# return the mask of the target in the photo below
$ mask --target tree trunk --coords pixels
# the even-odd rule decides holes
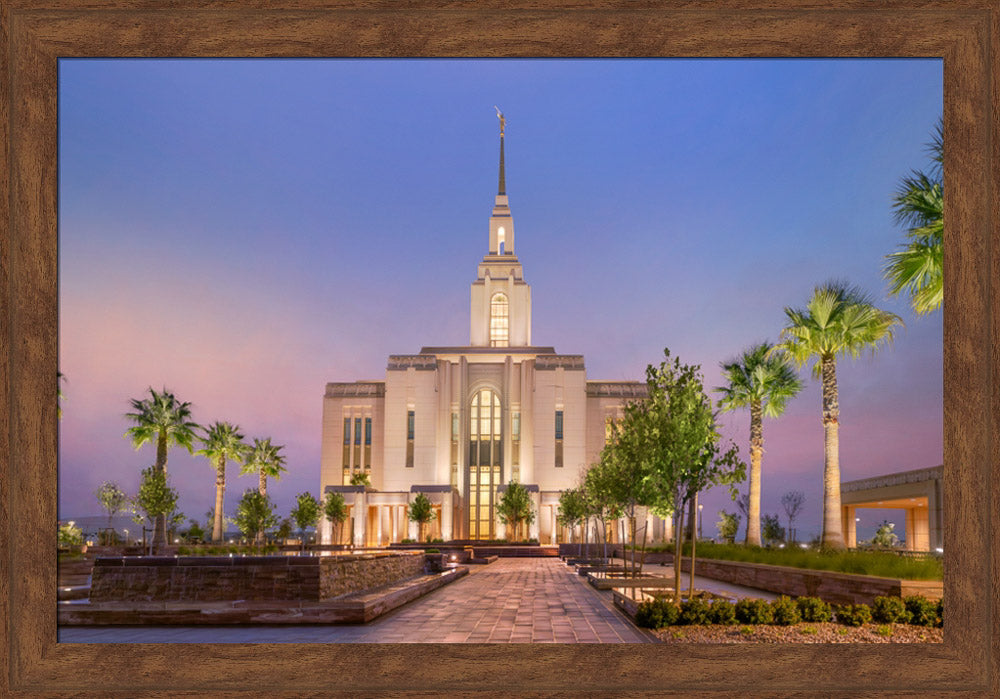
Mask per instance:
[[[691,539],[692,546],[689,585],[689,599],[691,599],[694,593],[695,587],[695,561],[697,536],[692,536]],[[697,511],[698,493],[696,493],[692,501],[692,511]]]
[[[682,503],[677,509],[675,516],[677,521],[675,528],[675,548],[673,564],[674,564],[674,585],[675,591],[674,600],[675,606],[680,607],[681,603],[681,571],[682,549],[683,517]]]
[[[823,357],[822,362],[823,415],[825,452],[824,485],[824,506],[822,548],[841,550],[846,549],[843,537],[842,526],[839,457],[839,409],[835,359]]]
[[[153,536],[151,543],[151,548],[158,553],[162,552],[167,543],[166,526],[166,514],[160,514],[155,517]],[[156,469],[166,475],[167,465],[167,433],[162,430],[158,433],[157,446]]]
[[[633,511],[629,518],[629,529],[631,549],[631,577],[636,578],[636,525],[634,513],[634,507]]]
[[[225,483],[225,457],[220,457],[218,461],[216,480],[216,493],[215,508],[213,528],[213,541],[217,542],[222,541],[224,536],[223,527],[223,514]]]
[[[689,539],[693,539],[696,535],[696,512],[695,499],[690,499],[688,507],[687,529],[686,534]]]
[[[763,446],[762,424],[763,420],[762,407],[760,401],[754,401],[750,407],[750,460],[748,516],[746,539],[746,545],[761,546],[760,512],[761,490],[761,465]]]
[[[259,473],[259,483],[258,490],[261,495],[266,496],[267,494],[267,476],[262,469]]]

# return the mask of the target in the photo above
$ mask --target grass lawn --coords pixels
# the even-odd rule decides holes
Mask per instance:
[[[727,560],[766,564],[913,580],[943,580],[943,560],[939,557],[914,557],[902,556],[889,552],[866,551],[826,552],[795,547],[781,549],[756,547],[734,544],[699,543],[696,552],[697,558]],[[647,551],[673,551],[673,545],[647,548]],[[690,555],[690,543],[684,545],[684,555]]]

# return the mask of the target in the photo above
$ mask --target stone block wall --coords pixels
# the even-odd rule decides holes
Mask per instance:
[[[943,583],[939,581],[911,581],[880,577],[752,563],[704,559],[698,558],[696,562],[695,575],[794,597],[803,596],[814,596],[833,603],[871,604],[876,596],[904,596],[919,594],[933,600],[939,599],[943,591]],[[690,558],[683,558],[681,567],[684,572],[690,571]],[[672,554],[664,554],[667,560],[672,562]],[[651,556],[647,556],[646,563],[651,563]]]
[[[316,601],[363,590],[418,575],[423,571],[423,554],[375,554],[316,557],[281,556],[239,557],[153,557],[98,558],[94,567],[90,595],[91,602],[126,601],[220,601],[237,600],[260,601],[286,600],[293,601]]]

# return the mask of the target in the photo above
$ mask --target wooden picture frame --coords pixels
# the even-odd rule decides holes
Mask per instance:
[[[1000,507],[1000,315],[998,235],[1000,9],[997,0],[786,2],[728,0],[671,3],[630,0],[435,2],[424,0],[329,2],[304,0],[221,2],[198,0],[6,0],[0,15],[3,72],[0,133],[6,159],[0,177],[4,238],[0,251],[0,394],[0,509],[2,694],[21,696],[226,694],[364,695],[563,694],[698,696],[759,692],[772,696],[908,694],[987,696],[1000,694],[1000,620],[996,608],[1000,563],[996,539]],[[946,623],[944,644],[886,645],[587,645],[61,644],[56,642],[57,330],[57,59],[82,56],[523,57],[781,56],[943,57],[948,227],[945,267],[944,352],[945,575]]]

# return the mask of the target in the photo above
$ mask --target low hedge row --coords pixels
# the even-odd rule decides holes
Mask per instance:
[[[864,604],[831,605],[816,597],[800,597],[794,600],[784,595],[769,603],[760,599],[742,599],[733,604],[726,600],[715,600],[711,602],[697,598],[683,602],[678,609],[669,599],[661,598],[639,604],[635,619],[637,626],[648,628],[657,628],[674,625],[749,624],[793,625],[800,622],[819,623],[832,621],[849,626],[858,626],[868,623],[905,623],[922,626],[942,626],[943,603],[931,601],[921,596],[895,597],[877,597],[871,607]]]

